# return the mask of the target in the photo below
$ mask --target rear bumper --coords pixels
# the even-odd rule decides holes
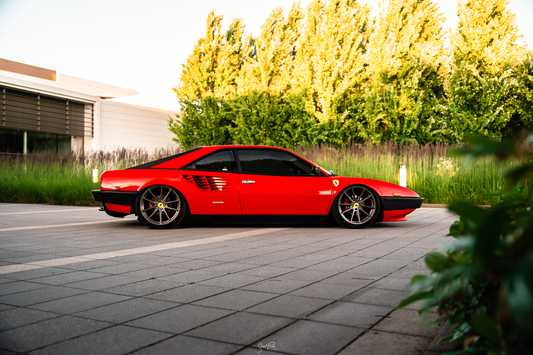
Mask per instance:
[[[424,198],[416,197],[390,197],[386,196],[381,198],[382,211],[401,210],[416,209],[421,207]]]
[[[107,214],[116,217],[124,217],[124,216],[132,213],[134,203],[138,195],[138,191],[122,191],[92,190],[93,197],[95,201],[102,202],[104,208]]]

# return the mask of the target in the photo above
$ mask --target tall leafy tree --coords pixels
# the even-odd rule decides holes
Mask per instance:
[[[521,105],[516,102],[517,92],[525,88],[520,81],[520,74],[525,72],[519,68],[526,57],[526,48],[517,43],[520,37],[514,14],[508,9],[509,0],[458,0],[459,24],[451,39],[453,54],[452,68],[453,72],[450,81],[450,111],[452,122],[454,140],[462,141],[469,132],[499,138],[515,112],[513,108]],[[518,117],[512,123],[520,125]],[[523,68],[527,73],[527,67]]]
[[[238,19],[234,20],[225,33],[221,31],[223,16],[217,16],[213,10],[208,16],[205,37],[199,39],[186,63],[182,65],[182,73],[179,85],[173,89],[180,100],[195,102],[208,95],[212,95],[219,98],[230,97],[236,93],[237,82],[243,62],[243,55],[244,47],[243,43],[244,27],[242,21]]]
[[[237,92],[238,80],[242,73],[244,62],[245,49],[244,26],[241,19],[234,19],[230,25],[224,36],[223,42],[219,52],[215,74],[215,81],[216,85],[214,94],[218,97],[233,97]]]
[[[237,19],[233,21],[225,33],[221,31],[223,16],[217,16],[214,11],[208,15],[205,37],[199,39],[187,61],[182,67],[182,73],[179,85],[173,89],[177,95],[181,108],[176,120],[170,119],[168,123],[169,130],[177,135],[174,140],[186,148],[197,145],[225,144],[230,143],[230,129],[232,125],[232,120],[225,112],[225,103],[224,98],[229,99],[235,95],[237,90],[237,80],[244,62],[243,58],[246,47],[243,42],[244,26],[241,20]]]
[[[524,128],[533,128],[533,53],[528,53],[523,61],[513,69],[513,89],[510,100],[510,104],[508,108],[512,114],[509,120],[501,132],[503,137],[511,138],[518,138],[519,135]]]
[[[430,0],[385,0],[380,5],[380,13],[377,19],[376,33],[371,41],[370,68],[372,79],[366,98],[365,121],[360,124],[365,138],[376,142],[384,140],[405,141],[417,141],[421,143],[441,140],[445,126],[444,78],[447,55],[445,47],[445,32],[443,28],[444,18],[437,4]]]
[[[291,87],[291,78],[294,67],[296,45],[300,35],[300,23],[304,15],[299,3],[294,3],[289,12],[287,17],[284,16],[282,7],[274,9],[261,28],[261,32],[258,38],[249,38],[245,58],[246,62],[239,83],[239,93],[244,94],[252,91],[261,92],[267,92],[276,95],[285,94]]]
[[[337,104],[353,94],[360,94],[361,86],[366,77],[365,69],[368,64],[367,52],[372,26],[370,18],[370,8],[366,5],[362,6],[355,0],[328,0],[324,1],[314,0],[307,7],[305,24],[296,51],[296,66],[292,73],[293,91],[307,91],[310,101],[309,109],[318,117],[321,122],[325,122],[335,117],[339,112]]]

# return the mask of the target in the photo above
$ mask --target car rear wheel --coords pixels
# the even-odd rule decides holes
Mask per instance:
[[[333,206],[333,214],[335,219],[341,226],[349,228],[363,228],[369,225],[375,221],[379,213],[379,199],[376,193],[369,188],[363,185],[352,185],[343,190],[338,196]]]
[[[151,228],[156,229],[172,228],[181,222],[186,212],[187,205],[183,196],[179,191],[171,187],[162,185],[156,185],[149,187],[142,191],[137,199],[135,207],[139,221]]]

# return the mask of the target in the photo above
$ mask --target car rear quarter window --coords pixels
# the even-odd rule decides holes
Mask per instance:
[[[129,168],[130,169],[140,169],[161,168],[174,168],[176,167],[167,165],[174,163],[178,161],[182,158],[191,153],[196,152],[202,148],[198,147],[178,154],[160,159],[150,162]]]
[[[247,173],[271,175],[298,176],[308,176],[312,175],[312,167],[308,164],[295,156],[284,151],[271,149],[237,149],[242,172]]]
[[[210,155],[184,167],[183,169],[190,170],[215,171],[220,171],[237,172],[237,165],[235,159],[234,154],[232,150],[224,150]]]

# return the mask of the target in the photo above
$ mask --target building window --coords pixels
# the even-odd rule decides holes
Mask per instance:
[[[27,153],[39,153],[43,152],[56,153],[64,153],[71,150],[71,136],[28,131],[26,131],[26,137]],[[0,129],[0,152],[20,154],[24,153],[24,131],[20,130],[4,129]]]
[[[93,104],[21,90],[0,85],[0,124],[1,134],[0,152],[38,152],[43,151],[60,152],[71,148],[71,136],[86,137],[94,137],[94,127]]]

